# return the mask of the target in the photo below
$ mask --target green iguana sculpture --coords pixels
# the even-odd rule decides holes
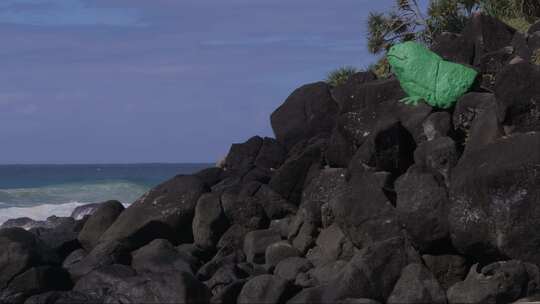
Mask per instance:
[[[411,41],[395,45],[388,50],[387,58],[403,89],[409,96],[401,100],[408,104],[417,105],[420,100],[423,100],[432,106],[442,108],[448,108],[452,106],[455,101],[468,91],[476,78],[477,72],[473,69],[463,65],[443,60],[440,56],[434,53],[421,44]]]

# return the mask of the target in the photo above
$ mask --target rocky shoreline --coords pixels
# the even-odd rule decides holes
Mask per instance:
[[[405,96],[396,78],[380,79],[370,72],[357,73],[344,84],[333,88],[322,81],[297,88],[270,117],[276,139],[255,136],[244,143],[232,145],[222,165],[190,175],[180,175],[152,189],[127,208],[115,200],[79,208],[71,217],[53,217],[39,223],[26,218],[7,221],[0,229],[0,303],[426,303],[510,303],[523,299],[540,299],[540,67],[529,62],[540,47],[540,22],[525,35],[490,17],[475,15],[462,34],[442,34],[432,48],[445,59],[475,67],[480,73],[477,84],[450,109],[441,111],[426,104],[411,107],[398,101]]]

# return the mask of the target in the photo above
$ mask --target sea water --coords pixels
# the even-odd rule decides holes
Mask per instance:
[[[0,224],[11,218],[28,217],[37,220],[43,220],[52,215],[61,216],[69,216],[76,207],[84,204],[101,202],[114,199],[119,201],[126,205],[130,204],[151,188],[164,181],[179,174],[189,174],[211,166],[210,164],[86,164],[84,165],[0,165]]]

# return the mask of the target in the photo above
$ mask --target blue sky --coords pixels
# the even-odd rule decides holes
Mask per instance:
[[[369,11],[390,8],[395,1],[346,0],[114,0],[1,0],[0,5],[0,34],[2,41],[0,52],[0,137],[2,141],[1,163],[213,162],[225,155],[231,143],[244,141],[252,135],[273,136],[268,117],[297,86],[323,79],[329,70],[346,65],[364,67],[376,59],[365,50],[365,24]]]

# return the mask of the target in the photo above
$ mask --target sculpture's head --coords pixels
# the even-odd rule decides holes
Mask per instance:
[[[394,71],[398,73],[408,66],[411,66],[411,62],[415,58],[410,58],[411,54],[415,54],[419,48],[424,48],[423,46],[415,42],[409,41],[392,46],[387,53],[387,57],[388,61],[394,70]]]

